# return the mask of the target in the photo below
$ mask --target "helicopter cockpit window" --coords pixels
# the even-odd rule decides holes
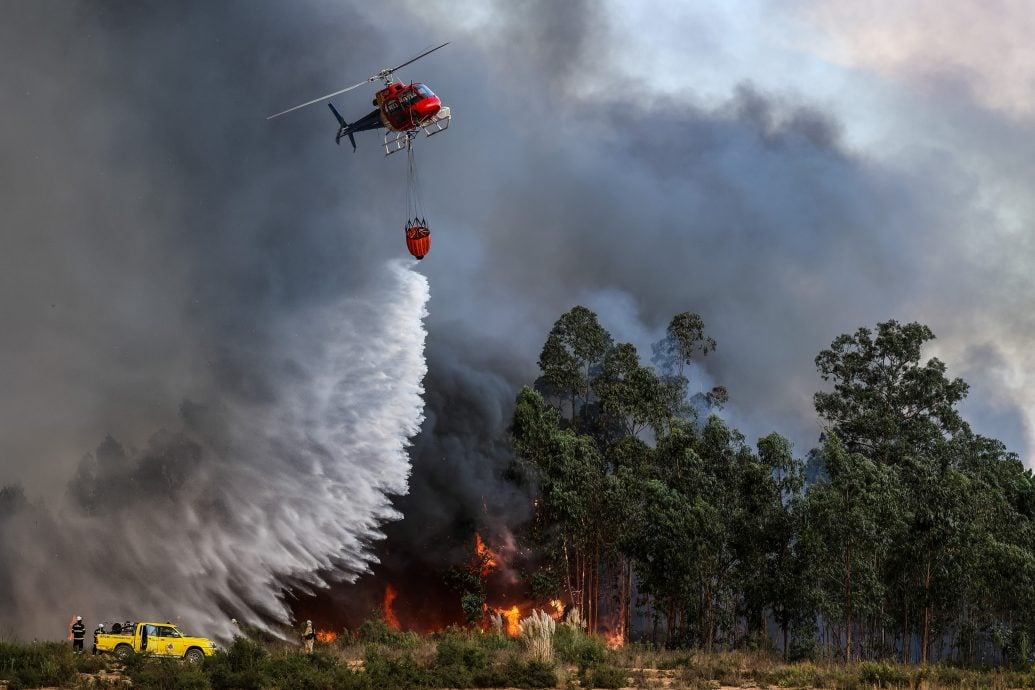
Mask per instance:
[[[434,96],[433,92],[425,85],[422,84],[417,86],[416,90],[422,98],[428,98]]]

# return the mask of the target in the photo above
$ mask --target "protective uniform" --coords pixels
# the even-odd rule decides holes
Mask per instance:
[[[71,629],[73,637],[73,651],[82,653],[83,649],[86,627],[82,620],[82,616],[77,616],[76,620]]]
[[[104,624],[102,621],[98,626],[93,632],[93,647],[92,651],[93,655],[98,655],[97,647],[98,635],[105,633]]]
[[[315,640],[315,630],[312,624],[311,620],[307,620],[303,635],[303,641],[305,650],[307,654],[312,654],[313,652]]]

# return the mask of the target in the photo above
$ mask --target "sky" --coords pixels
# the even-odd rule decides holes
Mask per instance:
[[[536,378],[538,353],[553,321],[577,303],[593,309],[617,340],[633,342],[644,355],[676,312],[699,312],[719,347],[696,367],[694,386],[726,385],[732,399],[724,414],[751,442],[775,429],[803,456],[819,436],[811,395],[823,385],[812,361],[836,336],[889,319],[926,322],[938,336],[927,350],[972,386],[962,411],[976,432],[1001,439],[1028,464],[1035,437],[1031,317],[1035,54],[1029,40],[1035,16],[1020,0],[989,3],[736,0],[724,3],[603,1],[243,2],[2,2],[0,6],[0,472],[0,533],[0,614],[42,621],[32,635],[54,635],[79,600],[93,619],[115,614],[108,573],[128,576],[126,608],[161,609],[174,593],[201,587],[197,605],[173,612],[194,625],[222,632],[229,610],[253,621],[289,620],[279,589],[352,576],[380,557],[386,568],[436,539],[449,547],[420,556],[438,564],[464,546],[451,538],[474,523],[512,524],[524,515],[526,499],[500,478],[509,452],[502,441],[517,389]],[[267,115],[359,81],[445,40],[451,45],[398,72],[399,79],[425,82],[453,109],[448,132],[415,142],[423,205],[433,234],[432,253],[421,263],[409,261],[401,238],[407,212],[406,160],[384,156],[378,132],[357,134],[358,152],[334,145],[335,121],[321,104],[267,122]],[[373,89],[357,89],[333,101],[349,121],[369,113]],[[70,559],[84,576],[53,575],[47,598],[32,594],[39,573],[65,573]],[[165,510],[181,517],[182,533],[161,539]]]

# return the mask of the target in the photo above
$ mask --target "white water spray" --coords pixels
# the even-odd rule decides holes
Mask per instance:
[[[376,282],[360,294],[293,316],[277,349],[283,365],[269,377],[275,389],[271,400],[260,404],[227,404],[220,410],[225,433],[201,443],[203,460],[182,486],[173,486],[166,494],[114,514],[84,517],[68,511],[55,516],[37,505],[0,520],[0,554],[11,566],[0,570],[8,595],[0,598],[0,610],[23,623],[0,634],[56,638],[73,610],[93,623],[127,618],[175,620],[195,632],[225,639],[232,635],[230,616],[262,627],[268,620],[288,621],[290,613],[280,595],[286,581],[303,588],[323,586],[328,578],[351,577],[365,570],[372,559],[368,544],[380,536],[379,525],[397,516],[388,495],[406,493],[410,468],[407,447],[423,421],[424,325],[429,289],[426,278],[393,261]]]

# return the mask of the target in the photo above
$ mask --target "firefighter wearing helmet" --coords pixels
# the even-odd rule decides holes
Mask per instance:
[[[97,646],[98,636],[105,633],[105,623],[101,622],[98,626],[93,632],[93,646],[92,651],[93,655],[98,655]]]
[[[306,620],[305,628],[302,635],[305,652],[311,655],[313,652],[316,634],[311,620]]]
[[[74,623],[71,628],[73,643],[73,651],[80,654],[83,650],[86,627],[81,616],[77,615]]]

